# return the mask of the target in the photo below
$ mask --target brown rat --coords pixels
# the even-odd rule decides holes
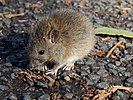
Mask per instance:
[[[53,67],[53,68],[47,71],[47,74],[57,74],[58,69],[63,67],[64,70],[68,70],[72,69],[75,62],[76,61],[83,58],[87,55],[88,55],[92,48],[93,48],[95,40],[94,30],[92,24],[88,18],[84,15],[78,12],[68,9],[64,9],[60,10],[56,10],[51,12],[50,14],[46,15],[43,17],[32,26],[32,31],[34,31],[30,34],[29,47],[29,56],[32,67],[42,67],[47,66],[49,65]]]

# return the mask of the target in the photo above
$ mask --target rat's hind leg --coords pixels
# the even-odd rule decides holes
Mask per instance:
[[[74,62],[70,62],[72,63],[67,63],[63,68],[63,70],[71,70],[72,69],[73,71],[74,67]]]

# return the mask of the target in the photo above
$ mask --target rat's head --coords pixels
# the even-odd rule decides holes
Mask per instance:
[[[31,68],[36,68],[40,67],[44,68],[44,66],[48,66],[50,68],[54,67],[57,63],[54,58],[55,55],[56,57],[57,52],[59,52],[56,47],[57,46],[55,46],[57,42],[59,39],[59,32],[52,27],[49,22],[47,17],[44,17],[44,18],[36,22],[32,25],[32,31],[30,35],[29,42],[29,53],[28,51],[31,66],[33,67]]]

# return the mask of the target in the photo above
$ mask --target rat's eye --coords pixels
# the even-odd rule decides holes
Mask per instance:
[[[40,50],[38,53],[39,55],[43,55],[44,54],[44,50]]]

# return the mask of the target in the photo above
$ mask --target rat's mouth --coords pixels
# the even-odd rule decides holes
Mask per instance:
[[[49,69],[50,70],[51,69],[56,65],[58,64],[54,61],[45,61],[47,62],[43,63],[43,66],[47,67],[44,69]]]

